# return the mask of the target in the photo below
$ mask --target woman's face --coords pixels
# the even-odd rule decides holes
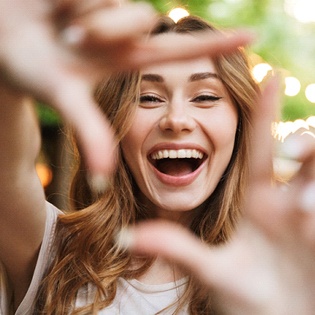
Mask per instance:
[[[148,67],[141,72],[141,79],[140,102],[136,110],[135,118],[131,128],[121,143],[124,157],[142,194],[141,198],[159,217],[177,218],[202,204],[213,192],[217,185],[229,162],[232,154],[238,120],[237,111],[224,85],[218,76],[213,62],[207,58],[195,60]]]

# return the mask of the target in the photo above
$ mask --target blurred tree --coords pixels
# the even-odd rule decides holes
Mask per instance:
[[[38,114],[42,127],[51,127],[58,126],[61,122],[59,115],[52,109],[46,105],[42,103],[37,103],[36,109],[37,109]]]

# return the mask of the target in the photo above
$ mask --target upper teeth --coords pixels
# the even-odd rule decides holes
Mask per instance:
[[[151,154],[151,158],[155,160],[157,160],[167,158],[173,159],[180,158],[187,158],[202,159],[204,155],[203,153],[195,149],[181,149],[179,150],[160,150],[155,152]]]

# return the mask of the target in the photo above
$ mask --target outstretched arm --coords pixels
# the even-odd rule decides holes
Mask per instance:
[[[0,259],[4,264],[17,300],[19,300],[26,291],[31,279],[45,226],[44,193],[35,170],[35,159],[40,147],[40,136],[37,122],[31,100],[23,95],[19,95],[3,85],[0,88],[0,180],[1,184],[0,193]]]

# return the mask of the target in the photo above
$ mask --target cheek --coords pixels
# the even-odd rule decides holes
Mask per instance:
[[[137,157],[141,154],[141,150],[143,147],[144,142],[150,131],[150,125],[149,120],[144,117],[138,113],[136,113],[133,123],[131,127],[125,136],[121,141],[121,146],[123,154],[128,164],[132,161],[134,162]]]
[[[139,143],[140,139],[139,136],[140,136],[136,129],[131,129],[122,140],[121,143],[122,152],[124,157],[129,165],[130,164],[130,160],[133,155],[134,158],[137,154],[138,149],[139,151]]]
[[[142,134],[146,134],[152,126],[154,119],[155,114],[151,111],[153,110],[148,110],[138,107],[135,113],[132,124],[129,130],[127,135],[131,140],[134,138],[139,138]]]
[[[231,150],[231,146],[233,148],[235,140],[235,136],[237,128],[238,123],[238,119],[237,114],[233,111],[223,111],[218,113],[210,118],[205,125],[205,122],[203,125],[207,132],[213,143],[217,148],[222,148],[227,150],[225,151]]]
[[[121,148],[124,159],[134,177],[138,177],[136,175],[137,173],[138,175],[141,162],[139,157],[140,157],[141,148],[139,142],[139,136],[136,130],[130,130],[126,135],[121,142]]]
[[[219,126],[217,130],[219,135],[217,139],[218,143],[220,143],[222,147],[227,146],[234,146],[236,132],[237,128],[237,124],[238,124],[237,120],[229,120],[227,124]]]

